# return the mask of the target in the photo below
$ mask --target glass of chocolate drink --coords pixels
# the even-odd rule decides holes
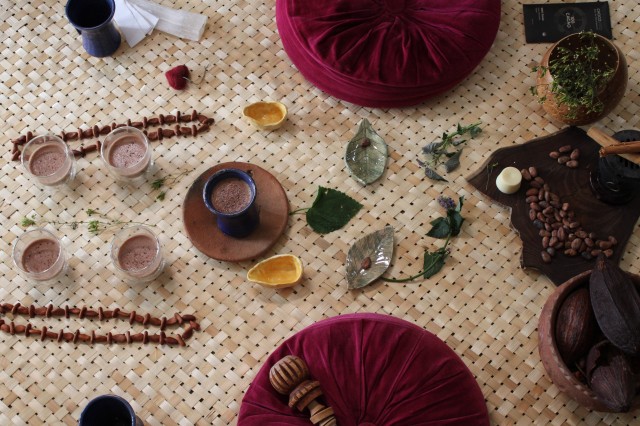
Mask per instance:
[[[216,217],[217,226],[223,233],[232,237],[240,238],[248,236],[259,224],[259,213],[255,202],[256,198],[256,185],[250,174],[238,169],[223,169],[213,174],[206,182],[203,189],[203,199],[206,206]]]
[[[62,139],[54,135],[49,134],[38,136],[30,140],[24,147],[21,154],[21,162],[27,173],[44,186],[57,186],[71,181],[74,177],[76,172],[75,163],[75,159],[72,151],[69,147]]]
[[[125,183],[130,183],[143,180],[146,173],[153,164],[151,150],[148,139],[144,133],[137,128],[124,126],[116,129],[107,135],[101,147],[101,157],[110,173],[115,177],[117,181]]]
[[[59,239],[50,232],[42,228],[39,228],[26,232],[16,239],[14,244],[12,256],[15,265],[25,277],[37,282],[43,282],[55,280],[65,272],[67,264],[65,254]]]
[[[161,245],[157,237],[149,227],[142,225],[128,227],[123,229],[116,234],[111,244],[111,257],[118,276],[132,283],[142,283],[151,281],[158,277],[164,268],[164,261],[161,250]]]

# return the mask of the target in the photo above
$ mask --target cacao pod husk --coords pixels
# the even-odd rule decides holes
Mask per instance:
[[[640,355],[640,294],[628,274],[623,271],[601,254],[597,259],[595,267],[591,272],[589,285],[590,289],[591,302],[597,322],[605,336],[610,342],[630,355]]]
[[[589,349],[594,344],[594,338],[597,327],[596,319],[591,306],[589,290],[585,285],[573,291],[565,298],[557,313],[555,327],[555,337],[558,350],[565,364],[570,367],[573,366],[577,359],[586,355]]]
[[[587,378],[590,387],[607,408],[614,412],[626,412],[630,410],[636,391],[636,383],[634,374],[625,354],[617,347],[612,344],[608,341],[602,341],[593,347],[589,352],[587,359]]]

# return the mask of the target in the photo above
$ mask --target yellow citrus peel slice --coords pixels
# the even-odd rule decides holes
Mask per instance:
[[[271,257],[261,261],[255,265],[247,272],[247,280],[272,288],[281,288],[290,287],[296,285],[301,281],[303,272],[302,262],[297,256],[289,254],[284,254]]]

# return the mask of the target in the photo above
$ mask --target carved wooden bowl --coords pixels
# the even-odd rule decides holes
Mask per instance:
[[[573,277],[556,288],[555,292],[548,298],[541,312],[538,329],[539,338],[538,349],[543,364],[548,374],[555,385],[570,397],[588,409],[604,412],[612,412],[587,385],[578,380],[564,362],[561,357],[556,344],[555,335],[555,325],[558,312],[566,297],[573,291],[584,285],[588,285],[591,271],[589,270]],[[636,395],[630,411],[640,408],[640,396]],[[640,287],[640,277],[633,274],[629,274],[636,286]]]

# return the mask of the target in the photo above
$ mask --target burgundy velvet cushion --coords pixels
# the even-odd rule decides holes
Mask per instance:
[[[293,354],[307,361],[312,379],[320,381],[325,400],[334,408],[338,426],[377,426],[462,425],[466,426],[489,425],[488,414],[483,395],[473,376],[461,359],[443,342],[432,334],[412,324],[394,317],[372,314],[350,314],[327,319],[308,327],[287,340],[270,355],[245,394],[240,410],[238,426],[296,425],[310,426],[308,412],[302,413],[288,407],[288,397],[279,394],[271,387],[268,376],[270,368],[284,356]]]
[[[413,105],[450,89],[471,73],[487,53],[496,36],[500,19],[500,0],[277,0],[276,7],[277,26],[285,50],[302,75],[317,87],[338,98],[360,105],[374,107],[397,107]]]

